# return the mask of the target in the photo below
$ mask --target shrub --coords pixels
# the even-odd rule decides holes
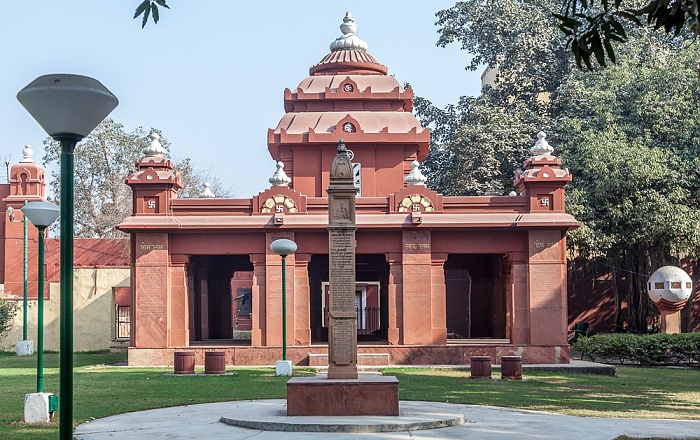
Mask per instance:
[[[0,299],[0,341],[6,336],[10,329],[12,325],[13,319],[17,311],[17,303],[9,301],[4,301]]]
[[[572,345],[573,349],[581,352],[583,356],[593,361],[609,362],[613,360],[623,363],[627,361],[638,362],[643,364],[656,365],[683,364],[687,365],[700,364],[700,333],[638,335],[634,334],[603,334],[590,337],[579,337]]]

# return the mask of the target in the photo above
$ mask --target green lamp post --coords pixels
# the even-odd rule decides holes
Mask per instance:
[[[17,98],[22,105],[49,135],[61,144],[60,189],[60,302],[60,384],[59,388],[60,408],[59,437],[66,440],[72,439],[73,427],[73,254],[74,214],[74,152],[76,144],[89,134],[118,104],[118,99],[98,81],[90,77],[68,74],[52,74],[42,76],[36,79],[18,93]]]
[[[53,203],[47,202],[29,202],[21,209],[25,216],[38,230],[38,297],[37,295],[38,307],[37,350],[37,393],[43,393],[43,323],[44,301],[44,235],[46,228],[52,224],[59,216],[59,207]]]
[[[27,222],[26,216],[21,220],[15,220],[14,209],[11,205],[8,209],[9,222],[21,221],[23,224],[23,328],[23,335],[22,340],[23,346],[17,341],[17,354],[27,355],[32,354],[33,350],[31,343],[28,339],[27,333],[28,311],[28,255]],[[23,204],[27,205],[27,200],[25,200]]]
[[[286,361],[286,257],[289,255],[297,251],[297,245],[294,241],[287,239],[279,239],[272,242],[270,246],[271,251],[281,256],[282,258],[282,315],[283,357],[283,361]]]

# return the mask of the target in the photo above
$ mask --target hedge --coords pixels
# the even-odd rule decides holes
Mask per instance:
[[[583,357],[593,361],[608,362],[616,361],[621,363],[632,362],[649,365],[681,365],[696,366],[700,364],[700,332],[692,333],[639,335],[635,334],[601,334],[588,337],[579,337],[572,345],[573,349],[582,353]]]

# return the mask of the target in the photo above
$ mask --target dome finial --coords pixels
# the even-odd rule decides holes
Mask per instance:
[[[418,161],[414,160],[411,165],[412,168],[410,172],[404,179],[405,183],[409,186],[417,185],[424,186],[427,179],[422,173],[419,168],[420,164]]]
[[[211,190],[209,182],[205,182],[204,185],[203,197],[206,198],[215,198],[216,196]]]
[[[352,16],[351,12],[347,12],[343,20],[343,24],[340,25],[340,29],[343,34],[342,36],[337,38],[330,46],[330,51],[349,50],[354,50],[367,51],[368,47],[367,43],[356,36],[357,31],[357,27]]]
[[[24,163],[30,162],[32,163],[34,162],[33,157],[33,151],[30,144],[27,143],[24,147],[23,150],[22,155],[23,153],[23,159],[19,162]]]
[[[276,164],[276,170],[272,177],[268,180],[273,187],[278,186],[287,186],[291,183],[291,179],[286,174],[284,170],[284,163],[279,160]]]
[[[161,145],[160,141],[160,137],[157,132],[153,131],[150,135],[151,142],[148,147],[144,148],[142,153],[145,157],[158,156],[163,157],[167,154],[167,150]]]
[[[546,154],[553,154],[554,149],[545,139],[546,135],[542,130],[536,134],[538,139],[530,150],[534,156]]]

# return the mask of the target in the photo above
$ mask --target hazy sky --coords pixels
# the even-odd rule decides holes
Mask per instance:
[[[308,69],[328,54],[330,42],[341,35],[339,28],[346,11],[351,11],[358,27],[357,35],[369,44],[369,52],[402,83],[409,82],[417,95],[427,98],[440,107],[457,102],[458,96],[479,94],[481,72],[465,71],[470,56],[454,44],[446,48],[437,47],[436,11],[452,6],[454,1],[433,0],[429,1],[283,1],[167,0],[172,9],[161,12],[161,21],[141,29],[139,20],[131,20],[139,0],[2,1],[3,22],[0,28],[0,155],[12,154],[11,163],[21,161],[23,144],[32,144],[35,161],[41,163],[45,133],[16,100],[16,93],[38,76],[50,73],[75,73],[97,78],[121,100],[110,116],[130,131],[140,126],[159,128],[170,142],[173,157],[189,156],[200,168],[210,168],[240,197],[249,197],[269,187],[268,179],[276,169],[266,147],[267,128],[275,128],[283,113],[283,89],[295,89],[308,74]]]

